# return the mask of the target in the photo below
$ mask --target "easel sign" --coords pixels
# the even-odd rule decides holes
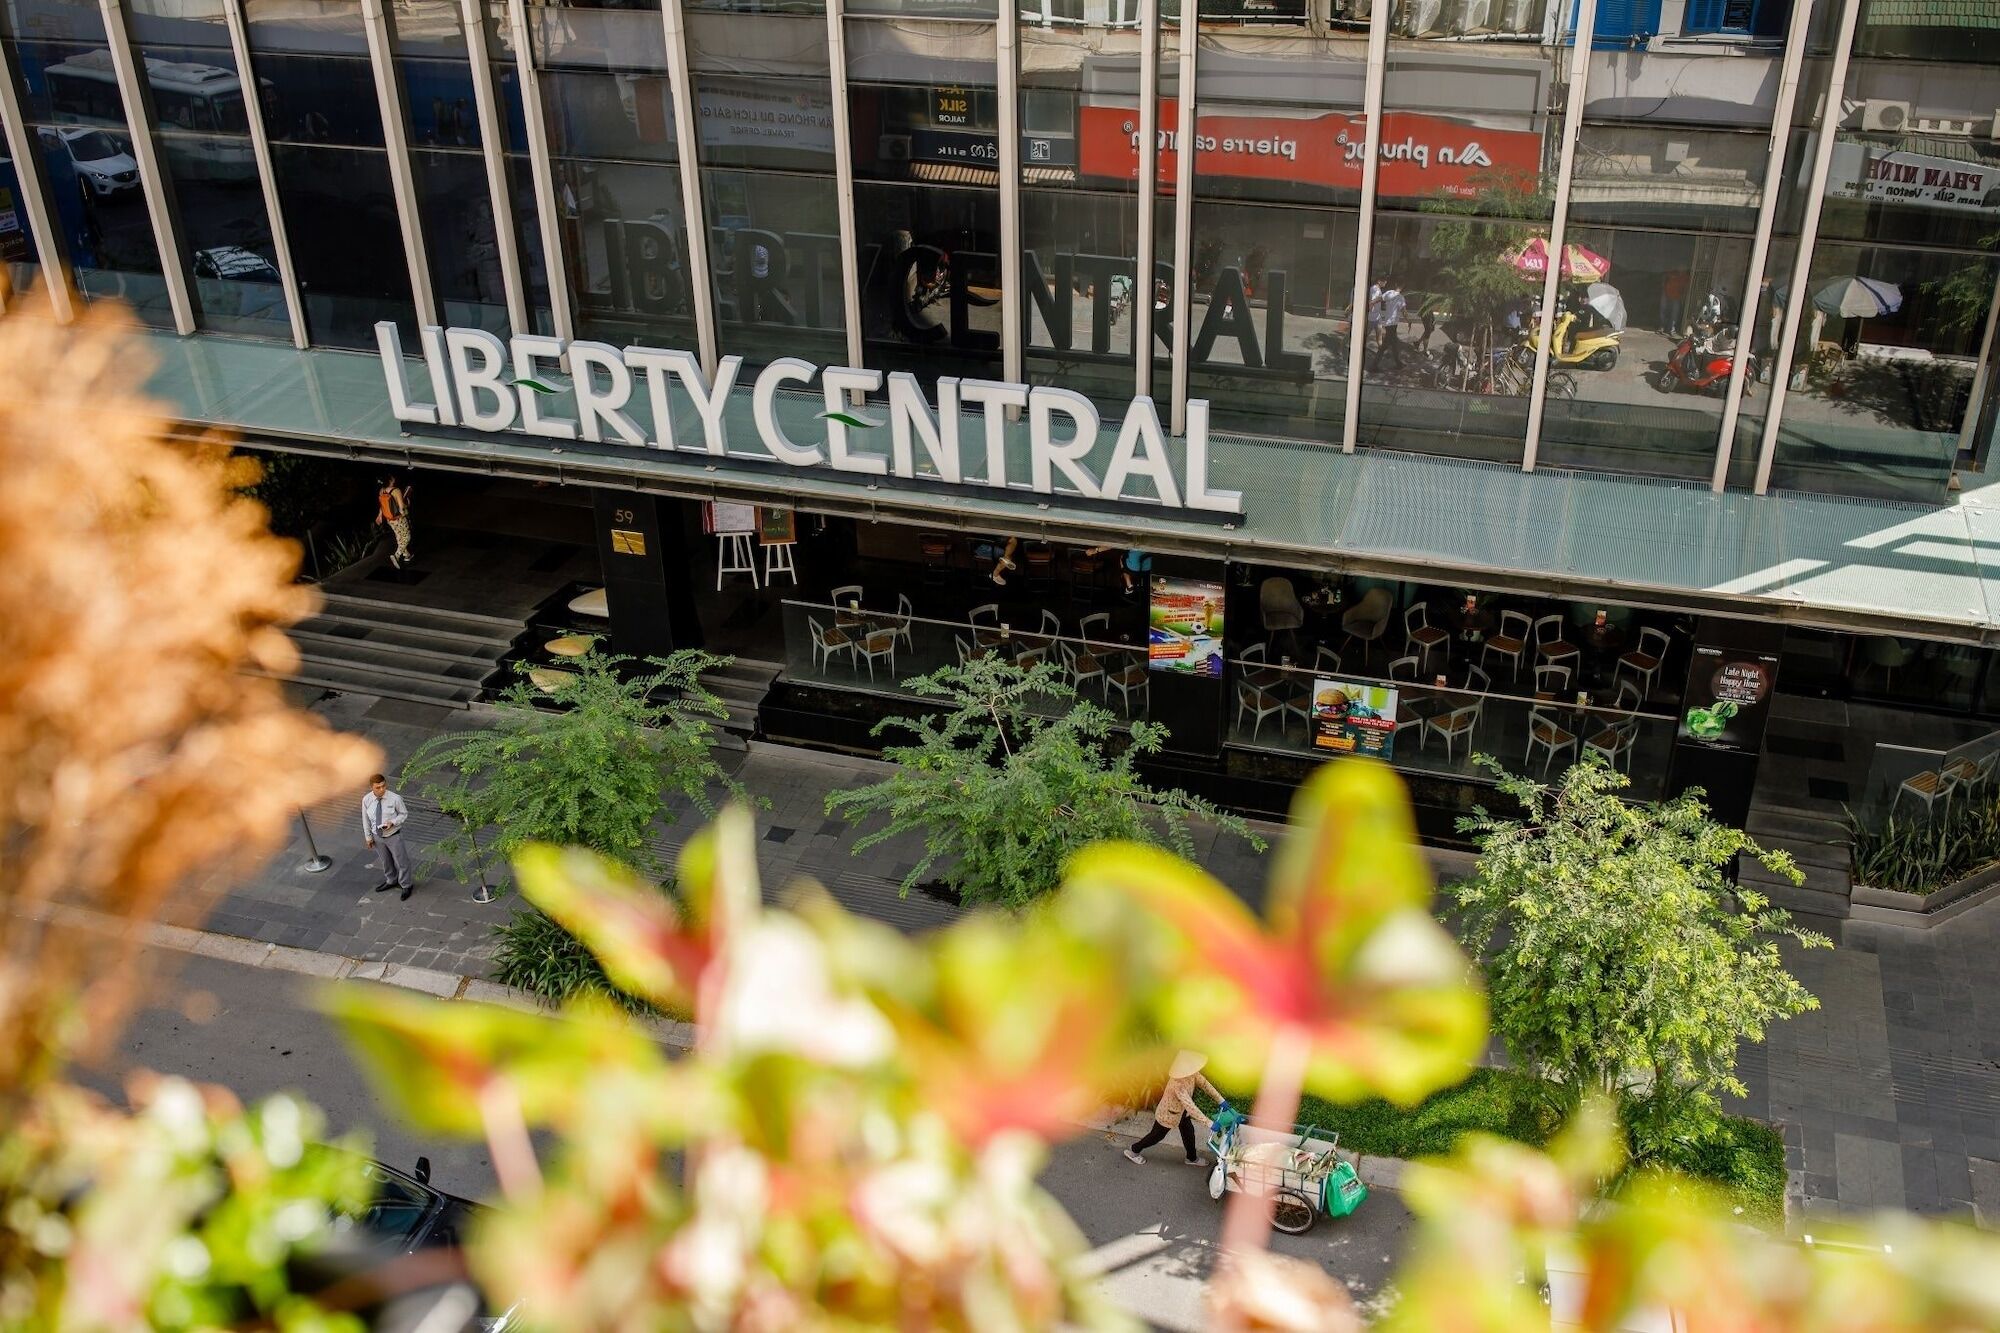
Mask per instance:
[[[712,530],[716,535],[757,532],[757,510],[755,505],[724,502],[711,502]]]
[[[796,543],[796,511],[788,507],[758,507],[757,512],[757,530],[761,545],[787,545]]]

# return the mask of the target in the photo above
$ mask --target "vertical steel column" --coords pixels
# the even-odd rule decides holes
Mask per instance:
[[[1350,314],[1350,341],[1343,427],[1343,452],[1352,453],[1356,449],[1367,333],[1367,298],[1371,265],[1386,76],[1388,26],[1393,6],[1385,0],[1376,0],[1371,11],[1363,105],[1366,129]]]
[[[853,152],[850,131],[843,0],[826,0],[834,158],[837,193],[837,220],[841,246],[842,301],[848,365],[858,368],[864,366],[854,194]]]
[[[275,171],[261,98],[248,91],[244,98],[246,118],[263,199],[295,347],[303,349],[309,345],[308,329],[277,188]],[[224,0],[223,7],[240,86],[245,90],[257,90],[260,86],[253,68],[241,0]]]
[[[537,212],[553,321],[557,337],[568,343],[575,334],[560,218],[562,200],[556,188],[535,56],[523,0],[506,0],[518,81],[521,88],[530,170],[538,205]]]
[[[108,48],[125,113],[142,193],[147,208],[176,331],[185,336],[195,331],[193,305],[164,173],[154,135],[150,90],[143,78],[127,24],[122,0],[99,0]]]
[[[1029,297],[1023,289],[1021,194],[1022,183],[1019,64],[1020,48],[1019,0],[1000,0],[996,29],[997,83],[997,151],[1001,301],[1002,380],[1009,383],[1024,383],[1025,349],[1028,332],[1025,316]]]
[[[1785,318],[1773,362],[1771,392],[1763,429],[1754,484],[1755,494],[1766,493],[1774,460],[1777,438],[1792,368],[1800,318],[1811,304],[1811,295],[1806,289],[1822,211],[1833,149],[1841,121],[1850,51],[1857,23],[1860,0],[1843,0],[1840,24],[1818,123],[1818,135],[1798,245],[1787,291]]]
[[[27,215],[27,224],[36,246],[42,286],[48,294],[53,318],[61,324],[74,320],[77,301],[56,222],[46,197],[37,136],[27,122],[18,91],[20,86],[11,54],[0,43],[0,120],[16,170],[17,183]]]
[[[1141,45],[1139,74],[1137,238],[1133,292],[1131,300],[1133,349],[1135,360],[1135,394],[1145,396],[1151,394],[1155,253],[1155,212],[1157,197],[1159,45],[1160,35],[1159,0],[1139,0]]]
[[[1197,106],[1196,87],[1199,22],[1198,9],[1191,23],[1188,9],[1199,0],[1181,0],[1177,81],[1176,157],[1174,215],[1175,221],[1171,317],[1172,345],[1171,350],[1170,431],[1176,436],[1185,434],[1193,331],[1189,328],[1191,305],[1192,212],[1196,162]]]
[[[385,141],[388,167],[400,222],[418,325],[435,325],[441,322],[431,281],[409,151],[403,93],[392,54],[384,0],[363,0],[362,14]]]
[[[1566,100],[1550,230],[1547,242],[1548,267],[1544,275],[1537,347],[1524,440],[1522,470],[1531,472],[1536,464],[1543,416],[1556,306],[1566,246],[1567,215],[1573,176],[1575,150],[1588,84],[1588,64],[1594,34],[1595,0],[1583,0],[1577,6],[1577,21],[1572,37],[1569,89]]]
[[[521,264],[505,155],[506,134],[486,40],[482,0],[461,0],[460,14],[466,42],[497,249],[511,330],[518,335],[533,332]]]
[[[1959,434],[1959,451],[1966,449],[1969,434],[1976,428],[1995,343],[1995,324],[2000,321],[2000,282],[1996,282],[1994,298],[1990,302],[1983,338],[1975,363],[1974,376],[1970,388],[1967,407]]]
[[[1794,0],[1782,63],[1756,230],[1748,263],[1743,299],[1739,302],[1738,347],[1746,353],[1755,343],[1750,324],[1760,314],[1756,288],[1767,263],[1781,184],[1813,0]],[[1732,459],[1734,436],[1745,389],[1748,355],[1735,355],[1727,384],[1711,490],[1724,491]]]
[[[709,235],[699,163],[698,123],[682,0],[663,0],[662,9],[678,142],[677,153],[682,188],[685,232],[683,262],[688,274],[689,299],[695,322],[699,356],[707,376],[715,375],[719,352],[708,245]]]

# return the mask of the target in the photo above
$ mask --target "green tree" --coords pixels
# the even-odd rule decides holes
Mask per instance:
[[[1476,199],[1442,198],[1423,201],[1422,211],[1441,216],[1428,238],[1427,249],[1438,265],[1435,281],[1455,326],[1490,326],[1501,321],[1511,303],[1540,294],[1540,285],[1524,279],[1513,259],[1534,235],[1546,235],[1551,206],[1549,196],[1539,190],[1534,179],[1511,174],[1494,177]]]
[[[714,733],[709,721],[727,716],[721,701],[698,682],[701,674],[732,660],[691,649],[644,661],[651,671],[627,670],[633,659],[592,651],[564,665],[569,678],[547,694],[526,680],[515,681],[500,699],[498,721],[492,728],[435,737],[413,754],[402,775],[453,817],[457,827],[436,849],[462,882],[479,871],[485,858],[506,859],[533,841],[584,846],[656,876],[662,869],[646,842],[656,817],[674,818],[664,799],[677,790],[707,815],[717,808],[709,792],[717,786],[740,798],[743,788],[725,774],[713,755]],[[484,847],[476,839],[488,828],[495,832]]]
[[[905,689],[945,703],[944,712],[882,721],[874,732],[908,731],[915,741],[884,750],[897,771],[878,784],[829,795],[826,809],[860,825],[880,815],[884,823],[856,841],[856,853],[911,830],[923,831],[926,851],[902,882],[905,894],[935,867],[964,900],[1020,908],[1054,890],[1071,855],[1088,843],[1111,838],[1171,846],[1184,857],[1193,853],[1186,820],[1196,814],[1263,849],[1264,844],[1241,820],[1179,790],[1152,789],[1135,773],[1136,760],[1163,747],[1165,728],[1133,721],[1129,743],[1112,751],[1117,721],[1108,710],[1082,700],[1049,663],[1023,668],[987,656],[905,682]]]
[[[1761,1040],[1769,1023],[1817,1007],[1817,1000],[1785,969],[1778,942],[1787,937],[1806,947],[1827,947],[1826,937],[1793,927],[1788,914],[1753,890],[1730,884],[1724,872],[1740,853],[1796,881],[1800,875],[1784,853],[1765,851],[1742,832],[1711,820],[1696,791],[1651,806],[1627,801],[1619,793],[1629,780],[1598,762],[1576,763],[1552,786],[1531,782],[1481,755],[1502,793],[1521,804],[1523,818],[1500,818],[1481,808],[1458,824],[1480,849],[1476,872],[1450,889],[1463,911],[1462,939],[1486,964],[1495,1027],[1516,1063],[1551,1080],[1568,1110],[1593,1091],[1615,1099],[1641,1160],[1704,1139],[1717,1120],[1720,1093],[1744,1094],[1734,1069],[1740,1040]]]

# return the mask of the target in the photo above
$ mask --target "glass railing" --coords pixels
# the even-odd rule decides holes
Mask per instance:
[[[1954,800],[1969,799],[1989,794],[2000,771],[2000,732],[1992,732],[1948,750],[1878,743],[1874,746],[1860,800],[1851,809],[1862,827],[1880,828],[1892,817],[1903,822],[1926,820],[1947,808]]]
[[[1632,778],[1631,797],[1649,800],[1660,797],[1675,738],[1676,718],[1645,711],[1635,692],[1628,689],[1621,703],[1603,692],[1547,691],[1531,694],[1501,693],[1461,666],[1455,679],[1433,675],[1425,683],[1319,671],[1282,662],[1234,659],[1226,682],[1227,740],[1234,745],[1307,755],[1376,754],[1402,770],[1490,780],[1490,774],[1471,763],[1472,754],[1489,754],[1513,771],[1550,779],[1585,756],[1595,754]]]
[[[1024,666],[1041,661],[1052,663],[1081,696],[1103,705],[1122,718],[1145,718],[1151,698],[1146,645],[1099,636],[1090,626],[1065,628],[1051,616],[1017,623],[995,614],[965,621],[942,621],[910,614],[906,600],[890,611],[857,600],[843,605],[786,600],[781,604],[786,650],[786,676],[794,682],[914,699],[921,697],[905,687],[906,680],[988,653]]]

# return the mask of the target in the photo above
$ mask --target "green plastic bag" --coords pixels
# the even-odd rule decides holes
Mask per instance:
[[[1329,1217],[1339,1218],[1351,1215],[1368,1197],[1367,1187],[1359,1178],[1353,1164],[1344,1161],[1337,1164],[1322,1181],[1322,1211]]]

